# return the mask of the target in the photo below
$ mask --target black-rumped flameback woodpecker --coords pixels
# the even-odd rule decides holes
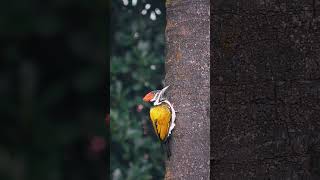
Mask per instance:
[[[164,93],[167,89],[169,85],[161,90],[158,90],[152,91],[145,95],[143,99],[146,102],[153,102],[154,107],[153,105],[150,109],[150,118],[155,132],[161,142],[161,146],[165,145],[164,146],[167,152],[167,156],[170,157],[171,154],[168,145],[168,139],[171,134],[172,131],[175,126],[176,111],[174,109],[172,105],[167,99],[163,97]]]

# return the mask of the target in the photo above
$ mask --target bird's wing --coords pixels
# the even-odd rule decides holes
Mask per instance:
[[[155,132],[161,141],[163,141],[167,138],[170,125],[171,116],[171,112],[168,106],[164,104],[162,104],[151,108],[150,113],[151,120],[154,128]]]
[[[157,131],[157,125],[158,127],[157,123],[157,119],[153,120],[152,119],[152,123],[154,131],[156,134],[159,139],[159,135]]]
[[[172,114],[171,117],[169,130],[168,134],[168,138],[171,134],[173,129],[174,129],[175,125],[176,113],[175,109],[174,109],[172,104],[167,100],[164,100],[163,103],[166,103],[170,108]]]

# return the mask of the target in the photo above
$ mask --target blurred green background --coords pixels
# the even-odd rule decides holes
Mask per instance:
[[[52,0],[48,2],[37,0],[22,1],[18,0],[0,1],[0,93],[1,97],[0,106],[1,123],[0,128],[0,180],[51,180],[138,179],[162,179],[164,155],[152,130],[148,115],[149,105],[142,102],[142,98],[148,91],[161,88],[164,75],[164,32],[165,16],[164,1],[130,0],[97,1],[71,0]]]
[[[154,134],[149,121],[149,105],[142,101],[143,96],[149,91],[162,88],[162,81],[164,77],[164,41],[165,13],[164,0],[137,0],[114,0],[112,6],[112,16],[111,20],[112,28],[111,43],[112,47],[110,69],[110,123],[111,139],[110,170],[111,180],[136,180],[163,179],[164,169],[164,155],[160,147],[159,142]]]
[[[108,175],[108,133],[105,119],[109,108],[109,90],[107,86],[109,78],[108,49],[108,35],[110,31],[109,20],[110,8],[108,1],[60,0],[43,1],[37,0],[11,0],[0,2],[0,93],[1,97],[0,106],[1,121],[0,130],[0,180],[64,180],[105,179]]]

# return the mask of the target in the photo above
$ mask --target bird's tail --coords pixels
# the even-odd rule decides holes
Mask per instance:
[[[161,145],[162,151],[166,153],[167,154],[167,158],[169,159],[171,155],[171,151],[169,147],[169,143],[168,138],[166,141],[162,142],[161,141]]]

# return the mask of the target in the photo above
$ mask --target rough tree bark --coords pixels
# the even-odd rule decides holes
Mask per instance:
[[[292,180],[305,179],[320,179],[320,73],[319,69],[320,59],[320,20],[319,13],[320,5],[318,0],[300,1],[270,0],[226,0],[216,4],[212,10],[213,26],[213,46],[211,84],[211,111],[212,115],[211,140],[211,179],[288,179]]]
[[[210,103],[209,101],[210,85],[210,5],[209,0],[169,0],[167,4],[166,49],[166,63],[165,61],[166,76],[165,80],[166,84],[171,86],[168,91],[168,97],[178,112],[176,122],[176,126],[173,132],[173,136],[170,140],[170,147],[173,155],[166,162],[166,170],[165,179],[189,179],[193,180],[209,179],[209,165],[210,161],[209,157],[210,149]]]

